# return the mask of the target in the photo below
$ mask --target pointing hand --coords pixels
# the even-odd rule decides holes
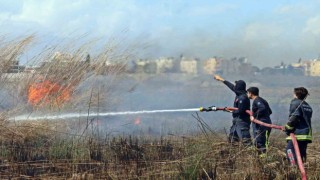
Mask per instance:
[[[217,75],[214,75],[214,79],[218,81],[224,81],[224,80],[221,76]]]

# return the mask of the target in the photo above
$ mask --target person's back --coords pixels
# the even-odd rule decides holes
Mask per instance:
[[[299,88],[294,88],[294,94],[295,98],[291,101],[290,105],[289,114],[289,120],[287,124],[285,126],[285,130],[287,134],[294,133],[298,142],[298,144],[300,151],[301,157],[303,161],[306,161],[307,156],[306,151],[307,153],[307,144],[312,142],[312,131],[311,120],[313,112],[312,108],[311,107],[305,100],[306,98],[309,94],[307,90],[303,87],[297,87]],[[287,139],[287,156],[291,151],[294,155],[294,157],[296,161],[296,157],[292,141],[290,136],[289,136],[285,139]]]
[[[293,116],[295,116],[299,119],[297,123],[291,122],[290,125],[294,126],[295,130],[294,133],[296,136],[297,140],[309,141],[310,143],[312,140],[312,136],[311,138],[312,132],[311,120],[313,111],[311,107],[306,101],[296,98],[292,100],[290,104],[290,113],[289,118]],[[288,139],[290,139],[289,136]]]
[[[267,101],[266,100],[259,96],[259,89],[256,87],[249,87],[251,88],[247,89],[248,97],[253,100],[252,107],[253,117],[265,123],[271,124],[271,120],[270,116],[272,113],[272,111]],[[268,139],[272,128],[268,128],[255,123],[252,124],[253,129],[254,143],[260,154],[263,156],[266,151],[268,147]]]
[[[263,120],[266,119],[270,119],[270,115],[272,114],[272,111],[267,101],[261,97],[259,96],[253,101],[252,105],[252,109],[253,115],[255,119]]]

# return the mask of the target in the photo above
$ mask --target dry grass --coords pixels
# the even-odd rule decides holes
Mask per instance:
[[[19,38],[12,40],[7,40],[2,38],[0,49],[0,71],[2,88],[10,92],[11,98],[16,102],[17,109],[21,110],[28,108],[27,104],[21,104],[20,98],[27,99],[28,95],[28,88],[35,83],[40,82],[49,81],[59,85],[60,89],[55,92],[56,97],[64,93],[65,90],[71,91],[73,96],[72,101],[55,105],[55,97],[48,97],[49,95],[42,98],[42,102],[48,101],[53,103],[40,103],[36,106],[32,107],[34,111],[40,109],[42,111],[49,108],[51,110],[63,109],[67,107],[74,107],[86,100],[87,102],[91,95],[91,90],[101,89],[94,79],[99,76],[108,76],[108,87],[103,86],[103,89],[110,89],[115,78],[126,70],[126,60],[131,57],[131,53],[128,48],[127,52],[120,51],[120,52],[113,49],[115,45],[104,45],[99,52],[93,50],[97,41],[90,41],[87,43],[80,43],[81,39],[57,45],[47,46],[39,53],[29,59],[26,64],[29,66],[38,66],[36,72],[30,73],[18,73],[20,74],[9,73],[11,66],[35,43],[36,39],[34,35],[24,38]],[[77,93],[77,87],[83,82],[89,82],[86,92]],[[100,93],[100,100],[103,100],[105,93]],[[95,52],[89,55],[90,50]],[[127,47],[122,47],[126,50]],[[79,97],[74,97],[75,94]],[[121,47],[116,47],[120,49]]]
[[[3,34],[0,39],[0,77],[1,91],[8,96],[1,100],[0,104],[10,104],[10,106],[1,106],[2,110],[0,114],[0,128],[1,130],[0,139],[15,142],[22,142],[26,139],[31,139],[38,136],[40,132],[44,132],[41,136],[52,137],[56,137],[51,132],[60,132],[65,133],[69,127],[64,124],[58,123],[40,121],[38,122],[12,122],[7,119],[20,113],[26,113],[30,114],[74,110],[80,109],[90,111],[95,111],[99,106],[104,105],[106,97],[111,98],[108,94],[108,90],[112,85],[115,79],[126,70],[126,65],[125,60],[132,56],[128,47],[116,47],[122,51],[115,51],[115,44],[107,44],[102,46],[99,51],[95,50],[90,56],[88,52],[93,51],[94,47],[98,40],[91,40],[81,44],[82,39],[78,39],[56,45],[50,45],[45,47],[32,57],[24,60],[27,66],[38,66],[37,70],[32,72],[10,73],[12,68],[20,59],[24,55],[37,43],[37,39],[36,35],[32,35],[25,37],[9,38]],[[35,104],[30,104],[30,87],[38,87],[43,82],[51,82],[52,86],[47,87],[47,92],[41,94],[40,101]],[[108,83],[100,84],[96,80],[99,76],[104,77]],[[83,82],[87,82],[85,88],[80,89],[78,88]],[[60,96],[67,96],[71,96],[60,101]],[[107,66],[106,61],[112,64]],[[90,122],[82,122],[82,124],[87,124]]]
[[[278,138],[272,140],[273,143],[268,152],[267,158],[260,159],[257,152],[253,149],[237,145],[232,146],[224,141],[223,136],[218,137],[213,135],[205,136],[200,134],[190,137],[176,137],[172,136],[159,138],[141,137],[137,138],[133,137],[106,137],[102,139],[97,137],[80,137],[58,133],[54,131],[43,134],[51,130],[25,135],[22,141],[11,142],[7,139],[1,141],[1,162],[0,166],[1,178],[17,177],[34,178],[49,178],[62,179],[66,178],[87,179],[198,179],[210,179],[207,177],[219,179],[295,179],[300,177],[298,169],[288,165],[283,152],[285,145],[285,141],[279,141]],[[309,150],[310,157],[306,166],[309,178],[319,178],[319,164],[320,156],[311,154],[319,148],[319,143],[313,143]]]

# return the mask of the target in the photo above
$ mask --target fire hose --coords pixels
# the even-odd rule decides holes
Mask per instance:
[[[298,162],[298,166],[301,174],[302,180],[307,180],[307,176],[304,167],[301,156],[300,151],[297,140],[294,134],[295,133],[290,133],[290,137],[291,137],[296,155],[297,160]],[[257,119],[253,118],[253,112],[249,110],[246,110],[246,113],[250,115],[250,118],[251,122],[267,127],[280,130],[284,130],[284,127],[278,125],[265,123]],[[231,112],[238,109],[239,108],[229,107],[218,107],[212,106],[208,108],[205,108],[207,109],[201,107],[200,110],[201,111],[226,111]],[[295,164],[294,159],[292,164]]]

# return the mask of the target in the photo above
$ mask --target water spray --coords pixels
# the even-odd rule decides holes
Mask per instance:
[[[190,108],[188,109],[177,109],[157,110],[147,110],[135,111],[115,112],[102,112],[96,113],[98,112],[82,113],[73,113],[55,114],[57,115],[52,114],[40,115],[39,116],[33,115],[21,115],[13,117],[10,117],[9,120],[21,121],[24,120],[49,120],[68,119],[86,117],[95,117],[100,116],[98,117],[113,116],[128,115],[141,114],[145,114],[164,113],[183,112],[197,112],[201,110],[198,108]]]

